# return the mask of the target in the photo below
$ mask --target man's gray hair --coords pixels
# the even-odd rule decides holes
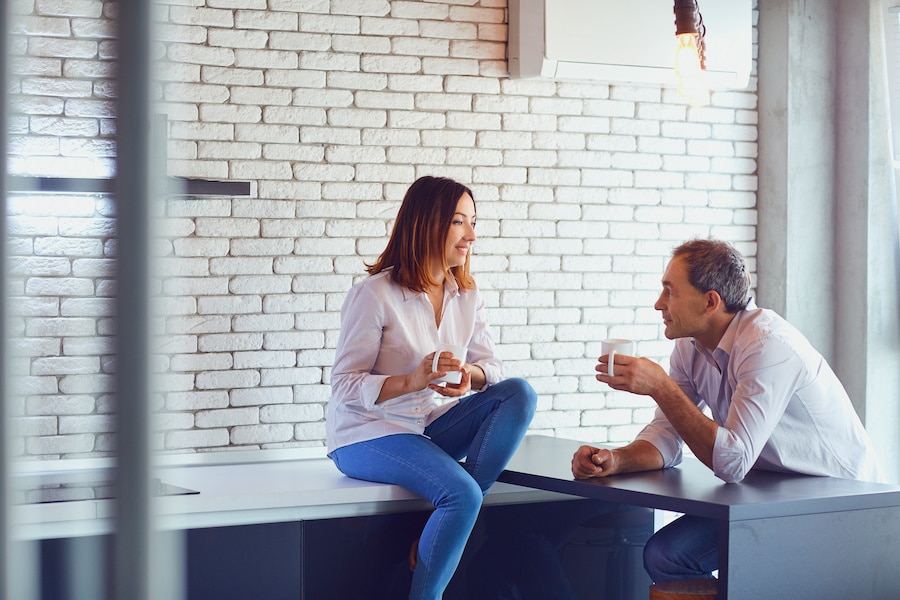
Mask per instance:
[[[693,239],[679,246],[672,253],[673,258],[681,257],[686,264],[689,283],[702,292],[716,291],[722,299],[729,314],[745,309],[749,301],[750,278],[742,255],[728,242],[711,239]]]

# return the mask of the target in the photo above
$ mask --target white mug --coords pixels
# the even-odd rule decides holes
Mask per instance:
[[[452,354],[454,358],[459,360],[464,364],[468,348],[464,347],[446,343],[441,343],[435,352],[432,367],[432,371],[437,371],[441,352],[448,352]],[[445,382],[455,384],[461,383],[462,373],[459,371],[450,371],[443,377],[439,378],[433,381],[440,382]]]
[[[609,355],[607,373],[610,376],[614,376],[614,363],[615,355],[620,354],[629,356],[633,356],[635,351],[635,342],[625,339],[609,339],[601,341],[601,355]]]

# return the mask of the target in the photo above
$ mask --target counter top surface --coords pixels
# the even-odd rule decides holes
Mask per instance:
[[[501,481],[587,497],[599,498],[622,503],[730,520],[736,520],[871,508],[886,506],[900,506],[900,486],[833,478],[762,471],[753,471],[740,483],[726,483],[715,477],[711,471],[696,458],[688,457],[675,468],[586,480],[575,480],[571,472],[571,457],[583,442],[537,435],[527,437],[501,477]]]
[[[228,452],[178,457],[162,457],[153,474],[165,484],[199,492],[195,494],[157,496],[153,500],[156,523],[162,530],[357,516],[409,510],[430,510],[430,503],[398,486],[353,479],[341,474],[323,452],[300,449],[296,451]],[[115,500],[105,498],[15,505],[11,510],[15,537],[30,539],[100,534],[112,531],[115,512]],[[12,479],[20,484],[48,483],[73,480],[96,481],[103,478],[114,480],[114,463],[107,459],[25,464],[19,468]],[[571,500],[572,496],[497,482],[485,499],[485,505],[550,500]]]

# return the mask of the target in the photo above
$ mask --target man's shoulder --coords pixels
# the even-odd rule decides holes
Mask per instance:
[[[790,331],[797,331],[789,322],[776,312],[770,309],[753,306],[738,312],[735,320],[737,327],[739,333],[747,334],[755,332],[759,334],[774,334]]]
[[[806,336],[778,313],[770,309],[754,307],[743,311],[737,320],[733,345],[736,351],[764,345],[780,345],[790,349],[794,352],[804,354],[812,350],[810,343]]]

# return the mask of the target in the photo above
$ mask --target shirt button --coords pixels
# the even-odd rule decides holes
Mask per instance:
[[[414,410],[414,412],[420,412],[420,407],[415,407]]]

